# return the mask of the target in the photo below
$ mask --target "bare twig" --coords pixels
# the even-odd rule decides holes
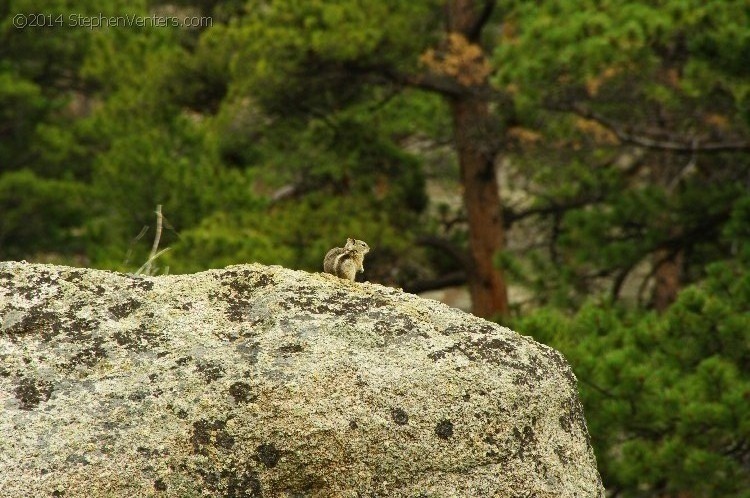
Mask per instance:
[[[126,265],[129,263],[132,253],[134,245],[142,238],[149,229],[149,225],[144,225],[138,235],[131,241],[124,260],[123,264]]]
[[[156,231],[150,254],[148,260],[134,273],[137,275],[141,274],[150,275],[152,274],[152,263],[162,254],[170,249],[166,248],[159,251],[158,248],[160,241],[163,225],[162,205],[157,205],[156,211],[155,213],[157,217]]]
[[[151,275],[151,263],[161,255],[169,250],[171,248],[165,248],[149,257],[149,258],[135,273],[137,276],[142,274],[147,275]]]
[[[156,211],[157,221],[156,232],[149,259],[153,259],[158,250],[162,229],[162,205],[157,205]]]

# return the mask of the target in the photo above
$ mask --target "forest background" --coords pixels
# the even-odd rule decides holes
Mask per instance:
[[[495,320],[564,352],[576,373],[599,468],[610,497],[750,497],[750,87],[750,5],[745,1],[300,0],[11,0],[0,3],[0,260],[19,259],[135,272],[150,256],[156,229],[155,207],[162,206],[161,253],[148,270],[154,274],[190,272],[254,261],[319,272],[324,252],[353,236],[371,244],[364,279],[417,292],[464,286],[470,292],[473,313]]]

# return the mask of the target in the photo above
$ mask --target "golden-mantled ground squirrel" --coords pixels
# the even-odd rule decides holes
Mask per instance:
[[[325,256],[323,266],[324,272],[338,276],[340,278],[354,281],[357,271],[362,272],[364,271],[363,263],[365,254],[369,252],[369,247],[364,241],[348,238],[346,244],[343,248],[339,247],[329,250]]]

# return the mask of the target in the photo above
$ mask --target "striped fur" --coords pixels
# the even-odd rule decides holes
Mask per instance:
[[[341,278],[354,281],[357,272],[364,272],[363,263],[365,254],[369,253],[369,247],[364,241],[348,238],[345,246],[341,249],[340,247],[329,250],[324,259],[324,272],[335,275]]]

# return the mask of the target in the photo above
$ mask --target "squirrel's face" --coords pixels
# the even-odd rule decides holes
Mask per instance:
[[[368,253],[370,248],[369,248],[368,244],[361,240],[353,239],[348,237],[345,249],[349,250],[353,250],[364,254]]]

